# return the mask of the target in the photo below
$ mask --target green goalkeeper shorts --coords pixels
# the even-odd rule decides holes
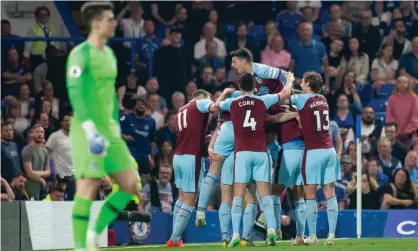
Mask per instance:
[[[109,141],[109,146],[106,151],[106,155],[102,156],[94,156],[89,152],[87,138],[84,131],[79,123],[73,119],[71,122],[70,131],[70,139],[71,149],[75,170],[75,178],[102,178],[109,174],[115,173],[136,167],[128,147],[121,137],[117,136],[113,133],[106,133],[99,129],[99,132]]]

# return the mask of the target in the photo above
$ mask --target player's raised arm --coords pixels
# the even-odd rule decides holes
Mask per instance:
[[[280,101],[281,104],[285,104],[285,103],[289,102],[288,99],[291,95],[293,86],[293,82],[295,79],[293,73],[289,73],[285,75],[286,79],[286,84],[282,91],[279,93]]]
[[[274,67],[263,64],[256,63],[252,63],[252,67],[253,71],[258,77],[266,79],[278,79],[282,81],[285,85],[287,84],[286,79],[286,75],[290,73],[286,71],[279,68]]]
[[[223,93],[219,96],[215,104],[215,106],[221,110],[225,111],[229,111],[230,102],[228,107],[227,110],[225,110],[226,106],[225,108],[225,103],[223,101],[225,100],[227,96],[234,92],[234,89],[232,88],[228,88],[224,89]],[[224,109],[221,108],[221,103],[224,103],[223,106],[224,104]]]

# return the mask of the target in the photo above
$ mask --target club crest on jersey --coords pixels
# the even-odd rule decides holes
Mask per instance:
[[[256,82],[260,84],[262,83],[262,79],[259,77],[255,77]]]
[[[76,65],[75,66],[71,66],[71,67],[68,73],[70,77],[77,78],[81,76],[82,70],[80,66]]]

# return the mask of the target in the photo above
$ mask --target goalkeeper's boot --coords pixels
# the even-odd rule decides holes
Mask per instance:
[[[97,251],[99,250],[98,246],[99,240],[99,236],[94,230],[90,229],[88,229],[87,233],[87,237],[86,241],[87,249],[89,251]]]
[[[274,229],[268,229],[267,231],[266,246],[274,246],[276,245],[276,241],[277,237],[276,233]]]
[[[182,241],[179,238],[177,242],[172,241],[174,240],[169,239],[166,244],[167,248],[178,247],[184,247],[184,245]]]
[[[250,239],[242,238],[240,242],[240,246],[243,247],[257,247],[258,245],[254,243],[254,241]]]
[[[329,234],[328,238],[326,239],[328,240],[326,240],[324,245],[326,246],[331,245],[335,245],[335,238],[334,234]]]
[[[305,242],[306,245],[315,245],[319,244],[319,242],[316,236],[317,235],[312,235],[308,237]]]
[[[205,212],[203,211],[197,211],[196,216],[195,225],[198,227],[205,227],[206,225]]]
[[[282,233],[281,229],[278,229],[276,230],[277,240],[282,240]]]
[[[228,247],[229,241],[224,239],[225,240],[222,240],[221,244],[222,248],[224,248]]]
[[[240,238],[239,234],[233,234],[232,238],[228,245],[228,247],[235,247],[239,245],[241,241]]]
[[[178,239],[178,243],[179,243],[184,246],[184,244],[181,238]]]
[[[303,238],[299,236],[298,235],[292,243],[291,246],[296,246],[305,245],[305,242]]]

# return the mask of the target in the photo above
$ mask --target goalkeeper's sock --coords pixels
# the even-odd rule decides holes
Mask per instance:
[[[327,200],[327,214],[329,229],[329,234],[331,234],[335,235],[336,227],[338,219],[338,214],[339,212],[338,207],[338,203],[336,197],[332,197]]]
[[[307,211],[305,200],[303,199],[299,200],[297,200],[295,204],[296,210],[296,236],[299,237],[303,237],[304,235],[306,220],[307,214],[306,209]]]
[[[227,240],[228,242],[230,238],[229,235],[229,228],[231,220],[231,209],[229,204],[224,202],[221,203],[218,213],[219,213],[220,228],[222,236],[222,240]]]
[[[317,220],[318,216],[318,212],[317,207],[316,200],[306,200],[307,217],[307,221],[309,230],[310,236],[315,235],[316,237]]]
[[[198,203],[198,211],[203,211],[205,212],[206,210],[209,198],[211,196],[214,186],[218,179],[217,176],[211,173],[208,173],[201,184],[200,191],[200,193]]]
[[[265,216],[267,227],[267,229],[272,229],[276,230],[277,229],[275,216],[274,209],[273,201],[270,195],[265,195],[265,196],[261,198],[261,203],[260,205]]]
[[[240,232],[240,226],[242,218],[243,210],[243,198],[239,197],[234,197],[233,199],[233,203],[231,211],[232,219],[233,234],[239,234]]]
[[[122,190],[117,190],[116,192],[112,192],[106,199],[99,213],[94,226],[94,230],[99,236],[107,226],[116,219],[119,213],[126,208],[126,207],[131,200],[133,195]]]
[[[280,196],[276,195],[271,195],[273,201],[274,209],[274,213],[276,221],[276,227],[279,231],[281,228],[281,210],[282,212]]]
[[[93,201],[90,199],[82,197],[78,195],[75,195],[74,200],[72,215],[73,240],[75,249],[82,249],[86,248],[86,241],[87,231],[89,223],[90,209]]]
[[[188,205],[184,204],[183,204],[180,210],[179,210],[175,225],[173,227],[173,232],[170,239],[174,242],[176,243],[183,232],[189,220],[190,216],[192,213],[194,208]]]
[[[255,203],[248,203],[245,210],[243,217],[243,231],[242,238],[244,238],[248,240],[250,239],[250,234],[254,224],[256,216],[257,208],[257,204]]]
[[[183,204],[180,200],[181,199],[177,199],[177,200],[174,206],[173,213],[173,228],[174,228],[176,221],[177,216],[179,212],[180,211]]]

